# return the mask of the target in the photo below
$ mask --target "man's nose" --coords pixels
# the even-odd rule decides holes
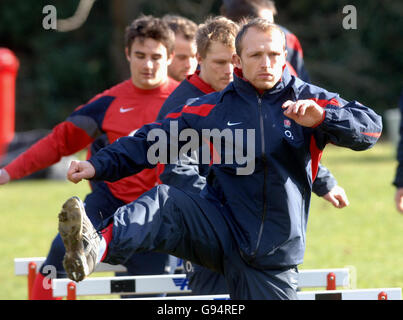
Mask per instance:
[[[271,65],[271,63],[270,56],[266,55],[263,55],[262,57],[261,66],[264,67],[270,67]]]
[[[145,66],[150,69],[154,68],[153,67],[153,64],[152,59],[145,59]]]
[[[226,74],[232,74],[233,70],[233,66],[234,67],[232,63],[227,63],[225,67],[224,72]]]
[[[190,69],[191,67],[191,58],[187,58],[189,59],[186,59],[184,65],[186,69]]]

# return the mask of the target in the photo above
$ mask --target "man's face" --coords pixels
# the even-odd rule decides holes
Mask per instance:
[[[196,51],[196,45],[194,41],[188,40],[178,34],[175,38],[175,53],[173,57],[172,62],[168,68],[168,75],[172,78],[178,81],[184,80],[187,75],[193,74],[196,70],[197,66]]]
[[[147,38],[142,41],[137,37],[132,44],[131,48],[125,48],[126,57],[130,65],[131,78],[134,85],[142,89],[151,89],[159,86],[167,80],[167,69],[172,60],[168,57],[166,48],[162,43],[151,38]]]
[[[213,41],[210,46],[205,57],[203,58],[198,54],[198,58],[200,66],[200,77],[211,86],[214,90],[219,91],[223,90],[233,79],[233,68],[232,57],[234,53],[234,49],[227,46],[221,43],[222,42]]]
[[[237,67],[242,69],[243,75],[256,89],[261,90],[271,89],[281,79],[282,73],[286,63],[286,57],[287,53],[284,49],[284,41],[280,32],[276,30],[271,30],[264,32],[251,26],[246,32],[242,40],[241,46],[242,48],[241,56],[234,55],[234,62]]]

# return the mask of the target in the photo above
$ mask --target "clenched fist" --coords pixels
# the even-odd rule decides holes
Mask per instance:
[[[284,115],[290,118],[300,125],[307,127],[313,127],[319,124],[323,119],[325,112],[323,108],[319,106],[315,101],[307,99],[309,100],[301,100],[295,101],[287,100],[282,106],[283,109],[287,109],[284,111]]]
[[[67,175],[67,179],[74,183],[78,183],[79,182],[83,179],[91,179],[95,174],[95,170],[91,163],[87,161],[72,161],[68,170]]]

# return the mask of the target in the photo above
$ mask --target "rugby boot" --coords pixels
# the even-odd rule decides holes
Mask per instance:
[[[61,211],[58,216],[59,220],[59,231],[65,247],[65,254],[63,262],[64,268],[69,278],[77,282],[82,280],[94,271],[97,261],[97,257],[99,250],[101,238],[93,226],[86,214],[82,201],[77,197],[71,197],[64,204]]]

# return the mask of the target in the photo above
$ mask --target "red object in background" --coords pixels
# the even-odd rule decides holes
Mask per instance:
[[[0,160],[6,151],[8,145],[14,137],[15,121],[15,88],[16,78],[19,66],[19,62],[18,60],[12,51],[6,48],[0,48]]]

